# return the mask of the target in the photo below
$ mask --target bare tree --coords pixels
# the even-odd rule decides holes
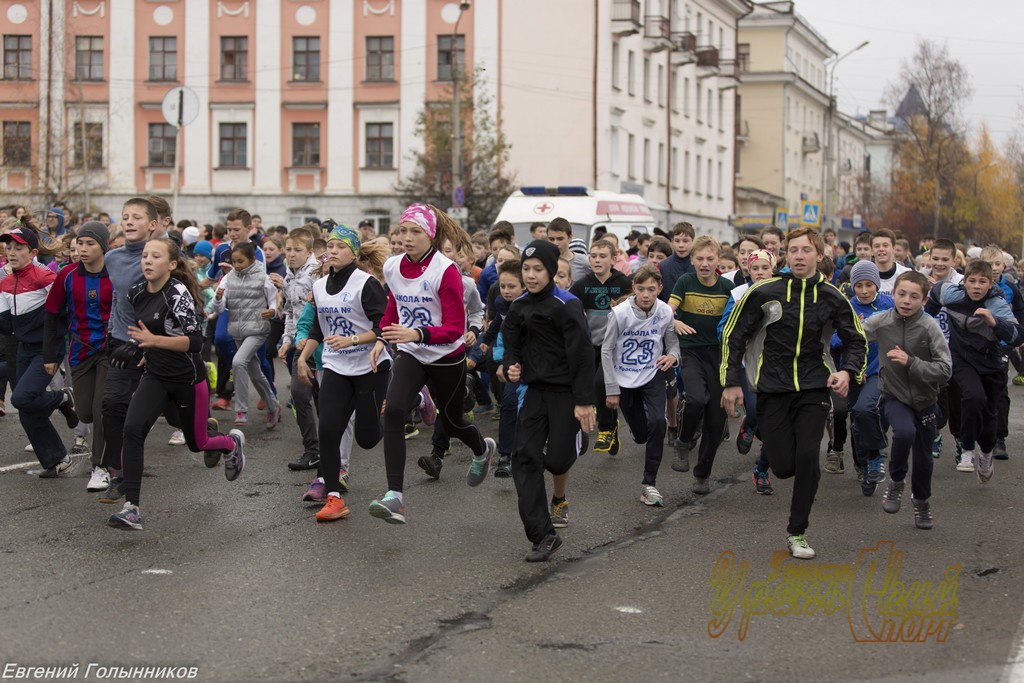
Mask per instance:
[[[900,123],[900,140],[895,153],[899,171],[917,176],[917,181],[934,185],[932,229],[934,236],[938,237],[942,186],[952,181],[960,164],[964,162],[964,138],[963,109],[974,93],[966,66],[951,57],[947,45],[923,39],[918,42],[916,51],[909,61],[904,61],[895,82],[888,85],[885,98],[893,108]]]

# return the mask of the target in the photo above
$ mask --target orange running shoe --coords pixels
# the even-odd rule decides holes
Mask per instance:
[[[332,521],[346,517],[350,514],[350,510],[347,506],[342,498],[333,495],[328,496],[326,504],[316,513],[315,517],[318,522],[327,522]]]

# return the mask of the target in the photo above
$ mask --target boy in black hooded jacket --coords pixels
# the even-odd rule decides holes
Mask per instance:
[[[556,475],[568,472],[581,450],[581,429],[588,432],[594,429],[594,353],[581,303],[577,298],[554,285],[559,256],[558,248],[548,241],[533,241],[523,252],[523,277],[527,292],[512,303],[502,327],[505,350],[504,373],[510,382],[520,381],[528,387],[519,413],[515,446],[512,453],[512,471],[519,501],[519,509],[526,533],[534,548],[525,559],[530,562],[546,561],[562,544],[548,512],[544,475],[545,469]]]

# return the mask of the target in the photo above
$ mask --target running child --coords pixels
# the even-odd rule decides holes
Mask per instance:
[[[636,270],[632,282],[633,296],[614,307],[608,319],[602,346],[602,360],[605,382],[606,403],[611,410],[620,407],[636,443],[645,444],[645,460],[640,499],[647,506],[663,506],[663,497],[656,487],[656,479],[663,455],[666,425],[664,406],[665,374],[679,363],[679,340],[674,328],[672,311],[668,305],[658,299],[661,287],[661,272],[649,265]]]
[[[701,496],[710,492],[708,480],[718,448],[722,442],[728,417],[721,403],[721,386],[718,370],[721,360],[721,346],[717,333],[718,324],[734,286],[733,282],[717,274],[720,244],[710,236],[702,236],[693,242],[692,256],[696,271],[679,277],[668,303],[675,318],[674,328],[679,337],[683,393],[682,423],[679,427],[676,456],[671,468],[681,472],[688,472],[690,451],[701,433],[698,461],[694,469],[693,492]]]
[[[825,244],[814,228],[798,228],[789,233],[786,253],[789,271],[752,286],[734,309],[723,330],[721,373],[723,407],[730,413],[743,400],[742,381],[744,359],[749,387],[757,393],[757,423],[773,473],[780,478],[795,477],[786,541],[792,556],[804,560],[816,556],[805,535],[820,476],[820,447],[830,408],[829,388],[846,396],[850,381],[861,381],[868,348],[860,323],[848,300],[816,270],[824,255]],[[834,327],[843,342],[843,368],[835,372],[821,360],[827,357],[825,343]]]
[[[988,263],[992,266],[993,274],[996,284],[1002,291],[1007,302],[1017,322],[1024,325],[1024,300],[1017,282],[1005,274],[1006,266],[1002,249],[996,245],[989,245],[982,249],[981,259]],[[993,453],[994,458],[1000,460],[1008,459],[1005,440],[1009,434],[1010,395],[1005,385],[999,403],[997,438]],[[1017,349],[1010,347],[1003,347],[1008,362],[1013,359],[1012,353]]]
[[[42,245],[40,235],[25,218],[22,223],[0,237],[5,246],[11,274],[0,280],[0,333],[17,338],[17,372],[11,399],[12,406],[19,411],[19,420],[42,467],[39,478],[53,478],[73,471],[73,462],[60,436],[49,420],[55,409],[64,415],[69,428],[74,428],[78,423],[72,390],[68,387],[55,392],[48,389],[52,376],[47,372],[43,353],[45,302],[56,276],[55,272],[33,261],[40,255],[54,255],[60,247],[58,243]]]
[[[320,463],[327,499],[322,509],[315,514],[318,522],[333,521],[347,516],[351,513],[341,496],[342,489],[339,474],[341,468],[340,451],[342,436],[351,418],[355,414],[354,438],[363,449],[372,449],[383,437],[380,415],[388,383],[391,360],[386,348],[377,354],[370,353],[381,333],[380,322],[385,313],[387,298],[381,285],[373,276],[358,267],[359,259],[384,258],[379,248],[362,253],[358,232],[347,225],[337,224],[327,237],[327,260],[328,274],[315,282],[312,291],[316,315],[309,337],[298,358],[296,374],[306,385],[312,382],[307,362],[319,345],[323,344],[322,361],[324,368],[320,384],[319,440],[322,445]]]
[[[617,456],[620,450],[618,413],[606,403],[604,394],[607,378],[603,372],[602,357],[602,345],[605,339],[605,329],[610,318],[612,306],[631,292],[631,278],[612,268],[617,246],[609,240],[603,238],[590,245],[589,260],[591,272],[573,283],[570,293],[580,300],[589,326],[595,361],[595,390],[597,410],[598,434],[593,451]]]
[[[447,434],[465,443],[474,452],[467,478],[467,485],[478,486],[486,477],[496,446],[493,439],[483,437],[477,428],[466,422],[463,407],[466,388],[465,310],[462,277],[459,266],[438,251],[446,239],[458,243],[462,229],[446,213],[430,205],[414,204],[406,209],[400,220],[398,235],[405,249],[404,255],[391,257],[384,265],[385,282],[389,288],[387,310],[379,325],[382,331],[370,355],[370,365],[374,368],[389,344],[398,345],[384,415],[384,451],[389,491],[381,498],[370,503],[370,514],[391,523],[403,524],[406,520],[403,494],[406,459],[405,423],[410,411],[418,405],[429,413],[434,413],[434,406],[420,393],[429,380],[434,390],[437,411]]]
[[[989,482],[993,473],[993,450],[997,436],[998,403],[1007,379],[1007,366],[1003,344],[1016,347],[1024,338],[1024,330],[1013,315],[1001,289],[995,286],[991,266],[983,260],[974,260],[965,267],[963,284],[957,286],[950,283],[935,285],[932,296],[938,291],[938,300],[946,308],[949,324],[953,377],[961,393],[960,436],[964,451],[956,470],[963,472],[975,472],[982,483]]]
[[[57,371],[65,349],[65,336],[71,337],[68,353],[76,411],[81,422],[92,424],[91,475],[86,490],[90,492],[104,492],[109,485],[109,473],[101,466],[104,444],[102,422],[99,418],[109,365],[106,349],[106,339],[113,296],[113,287],[106,269],[104,256],[108,248],[109,232],[105,225],[97,221],[89,221],[79,229],[77,237],[78,263],[65,267],[58,275],[46,299],[46,316],[44,326],[43,352],[46,372],[52,377]]]
[[[567,473],[581,451],[581,432],[592,431],[595,425],[592,344],[581,304],[576,298],[554,284],[559,262],[558,246],[539,240],[530,243],[523,253],[523,279],[528,293],[513,301],[502,329],[504,344],[503,372],[508,381],[525,383],[527,388],[518,418],[515,447],[512,454],[512,472],[517,491],[519,511],[527,537],[534,546],[526,557],[527,562],[544,562],[563,544],[549,514],[544,478],[544,469],[557,476]],[[563,501],[551,500],[552,507]]]
[[[234,383],[235,427],[248,425],[249,380],[253,382],[267,409],[267,430],[274,430],[281,420],[282,410],[260,365],[258,355],[270,332],[269,320],[276,317],[277,301],[277,289],[266,273],[264,264],[256,260],[255,247],[247,240],[231,248],[231,263],[234,270],[226,275],[218,285],[213,304],[213,312],[219,314],[228,309],[228,332],[234,341],[236,349],[232,362]]]
[[[883,510],[896,514],[900,509],[912,452],[911,490],[915,524],[919,529],[931,529],[933,524],[930,502],[933,465],[931,450],[939,417],[938,399],[940,388],[951,376],[951,357],[947,343],[937,322],[922,312],[929,289],[928,279],[920,273],[906,272],[897,277],[895,284],[895,308],[870,317],[863,324],[867,339],[878,346],[880,400],[879,407],[885,429],[892,428],[889,477],[890,481],[883,498]]]
[[[130,402],[124,424],[123,452],[124,492],[126,500],[122,510],[110,516],[108,526],[128,530],[142,530],[143,518],[139,505],[144,461],[145,439],[168,402],[176,406],[189,451],[223,454],[225,478],[235,481],[244,469],[244,433],[234,429],[228,435],[208,434],[209,393],[205,367],[201,355],[203,335],[198,308],[199,296],[198,285],[174,242],[166,237],[147,240],[142,255],[142,270],[145,281],[134,286],[127,296],[137,323],[128,326],[128,335],[143,354],[145,371]],[[136,358],[129,343],[119,347],[115,353]]]

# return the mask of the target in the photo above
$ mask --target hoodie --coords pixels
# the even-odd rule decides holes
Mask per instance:
[[[285,318],[285,327],[281,343],[292,344],[296,341],[297,323],[302,314],[313,286],[314,280],[312,273],[317,268],[318,262],[315,256],[311,254],[305,263],[296,270],[289,269],[285,276],[283,289],[284,299],[282,314]]]

